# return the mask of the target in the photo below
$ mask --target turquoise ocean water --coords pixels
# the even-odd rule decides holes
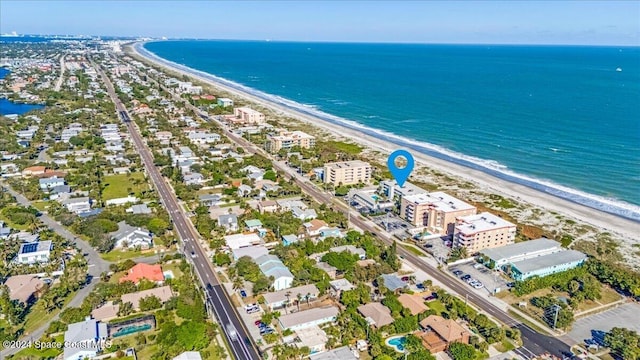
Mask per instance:
[[[144,44],[144,48],[164,59],[229,80],[239,87],[254,89],[262,95],[310,113],[368,131],[407,147],[452,161],[577,202],[640,221],[640,60],[640,47],[524,46],[312,43],[249,41],[165,41]]]

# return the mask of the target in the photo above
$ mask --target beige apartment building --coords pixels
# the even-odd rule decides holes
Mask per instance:
[[[420,193],[404,196],[401,199],[400,215],[406,220],[418,227],[425,227],[427,231],[435,234],[446,235],[453,235],[457,218],[475,214],[477,209],[474,206],[443,192],[433,192],[431,193]]]
[[[515,240],[516,230],[516,225],[488,212],[484,212],[479,214],[461,217],[458,218],[454,236],[454,246],[466,247],[469,254],[473,254],[483,249],[498,247],[513,244]]]
[[[324,167],[323,182],[331,184],[335,186],[344,185],[354,185],[360,183],[368,184],[371,179],[372,168],[369,163],[358,160],[351,161],[330,163],[325,164]]]
[[[290,149],[293,147],[297,146],[301,148],[310,148],[315,146],[315,137],[300,131],[282,131],[276,135],[268,135],[265,145],[266,150],[271,153],[276,153],[282,149]]]
[[[259,112],[248,107],[240,107],[234,109],[234,115],[239,119],[246,123],[253,124],[260,124],[265,122],[265,115]]]

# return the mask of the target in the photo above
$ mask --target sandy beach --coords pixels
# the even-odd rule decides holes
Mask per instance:
[[[421,165],[471,182],[481,191],[496,194],[538,207],[593,226],[603,231],[610,232],[618,236],[622,242],[623,248],[620,252],[625,253],[625,248],[640,242],[640,223],[582,205],[518,184],[503,180],[480,171],[455,164],[420,153],[412,151],[417,167]],[[385,140],[371,136],[359,131],[343,127],[324,120],[257,97],[252,94],[230,87],[225,84],[202,76],[197,72],[186,71],[171,64],[148,56],[138,51],[135,46],[131,46],[132,50],[138,55],[157,65],[174,72],[189,76],[199,81],[238,97],[294,119],[310,124],[338,137],[345,138],[386,155],[399,147],[397,145]]]

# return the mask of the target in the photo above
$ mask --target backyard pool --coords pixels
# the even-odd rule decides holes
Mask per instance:
[[[149,324],[145,324],[141,325],[136,325],[124,327],[120,329],[115,333],[111,336],[116,337],[123,336],[131,334],[142,331],[148,330],[152,328],[153,327]]]
[[[404,336],[394,336],[396,337],[391,337],[386,340],[386,342],[387,346],[391,347],[396,351],[400,353],[404,353],[404,347],[406,343],[406,337]]]

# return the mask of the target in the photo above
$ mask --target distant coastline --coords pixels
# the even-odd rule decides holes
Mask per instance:
[[[367,127],[355,122],[346,120],[314,109],[281,97],[265,93],[231,81],[163,59],[144,48],[141,42],[134,47],[141,54],[161,62],[166,65],[206,79],[255,97],[263,101],[274,103],[307,116],[313,117],[380,139],[392,142],[399,146],[410,148],[426,155],[488,174],[496,178],[528,187],[542,193],[551,195],[567,201],[621,217],[636,222],[640,222],[640,207],[634,205],[589,194],[563,186],[539,180],[513,173],[505,169],[493,168],[491,163],[477,163],[474,158],[454,153],[440,147],[422,142],[410,140],[390,133]]]

